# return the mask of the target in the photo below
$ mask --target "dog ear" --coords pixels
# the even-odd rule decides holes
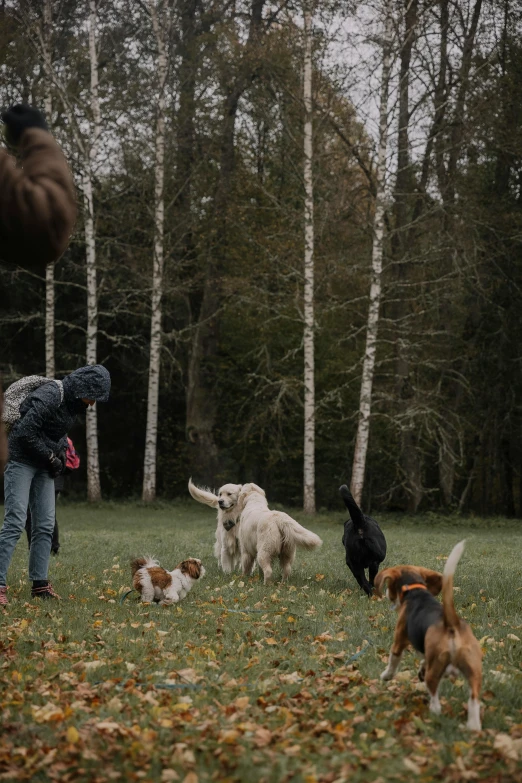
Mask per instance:
[[[436,596],[440,593],[442,589],[443,577],[441,573],[426,568],[421,567],[414,569],[419,572],[426,584],[429,591],[432,595]]]
[[[266,496],[266,494],[264,490],[256,484],[254,483],[252,483],[250,484],[251,490],[256,491],[263,495],[264,496]]]
[[[251,491],[254,485],[250,483],[246,483],[242,485],[241,486],[238,496],[242,499]]]
[[[183,574],[185,574],[194,579],[199,579],[201,572],[201,563],[195,559],[191,558],[184,561],[180,564],[179,568]]]
[[[390,590],[396,590],[395,583],[400,577],[400,570],[392,567],[378,573],[374,581],[374,586],[376,591],[379,595],[383,595],[383,591],[386,581],[390,583],[388,586]]]

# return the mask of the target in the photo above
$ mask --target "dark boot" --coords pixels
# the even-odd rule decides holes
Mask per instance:
[[[34,581],[31,591],[31,598],[51,599],[55,599],[60,600],[60,596],[55,592],[51,584],[47,581]]]

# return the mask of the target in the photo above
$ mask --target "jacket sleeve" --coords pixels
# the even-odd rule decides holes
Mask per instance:
[[[50,133],[38,128],[29,128],[23,132],[20,146],[21,166],[17,165],[16,159],[4,150],[0,150],[0,253],[3,259],[29,269],[37,269],[59,258],[67,247],[76,217],[75,191],[72,176],[62,151]]]
[[[61,403],[60,399],[54,400],[43,400],[33,395],[28,409],[16,425],[16,438],[27,454],[43,467],[48,465],[51,452],[58,451],[60,444],[56,444],[54,449],[50,447],[49,441],[44,438],[43,428],[46,420],[53,409],[57,409]]]

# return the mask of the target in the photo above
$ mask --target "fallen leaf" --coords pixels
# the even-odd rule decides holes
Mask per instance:
[[[77,730],[74,726],[69,726],[67,729],[66,734],[66,738],[68,742],[74,744],[78,741],[80,736],[78,731]]]
[[[201,677],[197,675],[196,671],[192,668],[187,668],[185,669],[181,669],[177,671],[177,675],[184,681],[190,683],[196,683]]]
[[[417,775],[421,775],[421,769],[414,761],[407,757],[403,759],[404,766],[405,766],[408,770]]]
[[[264,640],[267,645],[273,646],[278,644],[278,643],[274,637],[269,637]]]
[[[170,783],[173,781],[177,781],[181,779],[178,774],[175,770],[171,769],[163,769],[161,775],[161,783]]]
[[[120,725],[116,722],[112,721],[101,721],[96,724],[96,729],[103,730],[111,732],[116,731],[120,729]]]
[[[260,748],[269,745],[272,740],[272,732],[265,728],[261,727],[256,730],[254,740],[256,746]]]
[[[32,706],[31,709],[34,720],[38,723],[57,721],[63,720],[64,714],[61,708],[49,702],[41,707],[36,706]]]
[[[233,730],[228,730],[221,732],[219,739],[220,742],[227,744],[235,744],[240,736],[241,736],[239,731],[232,729]]]
[[[287,683],[291,683],[295,684],[301,682],[303,678],[299,675],[297,671],[295,671],[289,674],[284,674],[280,676],[280,680]]]
[[[496,735],[494,742],[494,749],[499,751],[504,757],[517,761],[519,758],[522,759],[522,738],[518,739],[513,739],[509,734],[500,733]]]

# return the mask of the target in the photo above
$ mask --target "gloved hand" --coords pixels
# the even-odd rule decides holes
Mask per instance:
[[[51,454],[49,461],[49,472],[50,475],[53,479],[62,474],[64,468],[64,464],[61,459],[57,455]]]
[[[2,119],[5,124],[5,136],[8,143],[13,146],[18,146],[22,135],[25,130],[32,127],[48,130],[46,121],[41,111],[27,105],[22,104],[18,104],[11,107],[2,113]]]

